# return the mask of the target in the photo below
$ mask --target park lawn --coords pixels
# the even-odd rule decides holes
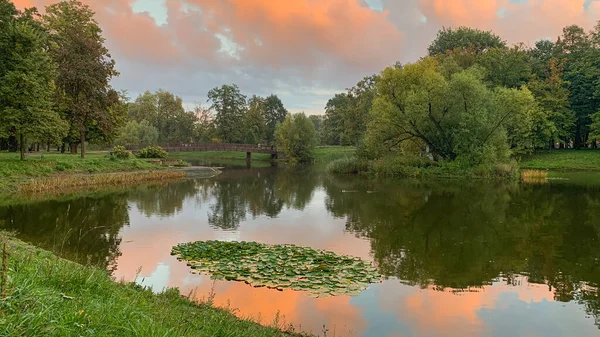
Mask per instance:
[[[559,170],[560,171],[600,171],[600,150],[555,150],[548,152],[543,152],[523,157],[519,165],[521,169]]]
[[[324,146],[320,147],[316,147],[313,153],[315,163],[328,163],[337,160],[337,159],[354,157],[356,152],[356,148],[349,146]]]
[[[6,283],[1,280],[3,292],[0,296],[0,336],[149,336],[221,336],[244,337],[293,336],[273,327],[266,327],[236,317],[228,311],[213,307],[208,303],[194,303],[182,297],[177,289],[170,289],[160,294],[156,294],[133,283],[115,282],[108,276],[107,271],[84,266],[58,257],[49,252],[29,245],[4,232],[0,232],[0,242],[5,243],[8,256],[6,264],[7,273],[0,271]]]
[[[26,161],[20,161],[18,153],[0,153],[0,190],[12,189],[32,179],[46,177],[53,175],[63,174],[86,173],[100,173],[134,171],[160,168],[160,166],[150,163],[146,161],[133,158],[124,160],[110,159],[107,152],[90,152],[84,160],[77,155],[53,153],[45,153],[27,154]]]

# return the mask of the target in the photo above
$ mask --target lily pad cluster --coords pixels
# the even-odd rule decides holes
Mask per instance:
[[[280,290],[289,289],[307,292],[314,297],[324,297],[342,295],[356,296],[370,284],[381,281],[381,276],[370,263],[359,258],[336,254],[332,252],[293,245],[270,245],[251,242],[200,241],[180,244],[172,248],[172,255],[177,255],[179,260],[185,260],[194,273],[211,274],[213,279],[223,279],[233,281],[241,281],[255,287],[266,287]]]

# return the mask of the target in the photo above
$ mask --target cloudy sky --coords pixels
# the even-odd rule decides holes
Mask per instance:
[[[206,103],[206,94],[210,88],[236,82],[245,94],[267,95],[273,93],[279,95],[290,111],[304,111],[310,114],[321,114],[325,104],[333,94],[353,85],[364,76],[376,73],[397,61],[410,62],[425,54],[427,46],[440,27],[466,25],[496,32],[511,43],[524,42],[531,45],[541,38],[555,38],[565,25],[576,24],[591,29],[600,18],[600,0],[80,0],[94,8],[121,76],[112,82],[117,89],[126,89],[133,98],[145,90],[165,89],[179,95],[189,105]],[[57,0],[13,0],[18,7],[36,6],[40,9]]]

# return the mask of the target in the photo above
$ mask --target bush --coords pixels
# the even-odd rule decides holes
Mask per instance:
[[[128,151],[125,147],[121,146],[114,146],[112,150],[112,156],[119,159],[129,159],[131,155],[132,155],[130,151]]]
[[[364,160],[360,160],[356,158],[342,158],[334,161],[330,163],[327,167],[327,172],[334,174],[355,174],[364,173],[369,170],[369,166],[368,162]]]
[[[149,146],[144,148],[137,152],[136,157],[141,158],[165,159],[168,157],[168,153],[163,149],[159,146]]]

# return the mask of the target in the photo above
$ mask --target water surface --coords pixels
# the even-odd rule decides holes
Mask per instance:
[[[330,336],[599,336],[600,299],[597,288],[600,278],[600,187],[574,175],[537,185],[470,182],[423,182],[374,180],[332,177],[313,169],[286,169],[270,167],[229,167],[219,176],[209,179],[197,179],[160,186],[0,207],[0,227],[16,230],[21,238],[73,260],[106,268],[115,277],[151,286],[158,291],[166,287],[179,287],[182,292],[202,301],[214,293],[214,304],[235,309],[236,314],[269,324],[276,320],[322,336],[324,328]],[[215,239],[297,244],[356,256],[372,261],[387,280],[373,285],[356,297],[342,296],[314,299],[301,292],[253,288],[243,283],[211,280],[209,276],[190,274],[187,266],[170,255],[171,246],[181,242]]]

